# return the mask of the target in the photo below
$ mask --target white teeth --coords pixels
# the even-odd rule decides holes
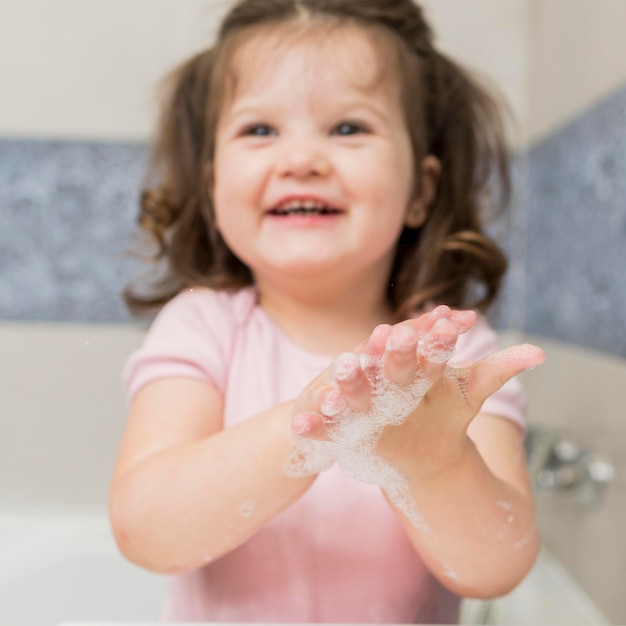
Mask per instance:
[[[311,199],[293,199],[278,205],[274,210],[281,212],[281,213],[299,210],[312,211],[317,211],[322,212],[332,210],[329,206]]]

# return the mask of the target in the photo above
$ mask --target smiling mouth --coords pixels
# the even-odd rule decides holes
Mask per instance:
[[[292,201],[269,210],[268,214],[278,216],[301,215],[332,215],[341,213],[339,209],[320,203],[312,201]]]

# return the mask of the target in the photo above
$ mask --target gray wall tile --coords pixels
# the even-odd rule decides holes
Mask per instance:
[[[531,150],[529,155],[528,196],[527,208],[528,220],[526,265],[525,330],[580,345],[626,357],[626,89],[622,89],[575,121]]]
[[[25,320],[116,322],[129,319],[119,293],[133,272],[133,263],[128,253],[136,212],[136,202],[147,154],[146,147],[139,144],[1,140],[0,149],[0,319]]]
[[[511,268],[501,301],[490,317],[498,328],[519,329],[626,357],[626,138],[626,87],[513,161],[518,190],[512,213],[492,229],[511,257]],[[24,141],[0,139],[0,319],[95,322],[117,322],[130,320],[119,293],[138,271],[129,253],[133,236],[137,198],[147,157],[147,146],[141,144],[62,141]]]

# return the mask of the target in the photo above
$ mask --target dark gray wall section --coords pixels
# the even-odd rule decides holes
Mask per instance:
[[[134,226],[138,194],[147,156],[147,148],[139,144],[57,141],[31,141],[1,140],[0,145],[0,319],[34,321],[64,321],[117,322],[129,319],[120,297],[121,291],[133,273],[133,262],[128,254]]]
[[[491,315],[498,328],[513,327],[626,357],[626,89],[622,89],[515,160],[519,192],[514,213],[496,229],[511,257],[512,267],[502,303]],[[34,321],[124,322],[130,319],[120,298],[121,289],[140,272],[129,254],[135,229],[137,199],[147,158],[147,146],[138,143],[0,140],[0,319]]]
[[[528,161],[527,234],[526,253],[525,330],[626,357],[626,89],[621,89],[530,151]]]

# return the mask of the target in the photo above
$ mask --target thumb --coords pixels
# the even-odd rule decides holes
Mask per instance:
[[[523,371],[541,364],[545,361],[545,355],[542,349],[530,344],[522,344],[505,349],[489,355],[476,363],[470,368],[471,372],[468,393],[471,402],[481,406],[484,401],[499,389],[509,380]]]

